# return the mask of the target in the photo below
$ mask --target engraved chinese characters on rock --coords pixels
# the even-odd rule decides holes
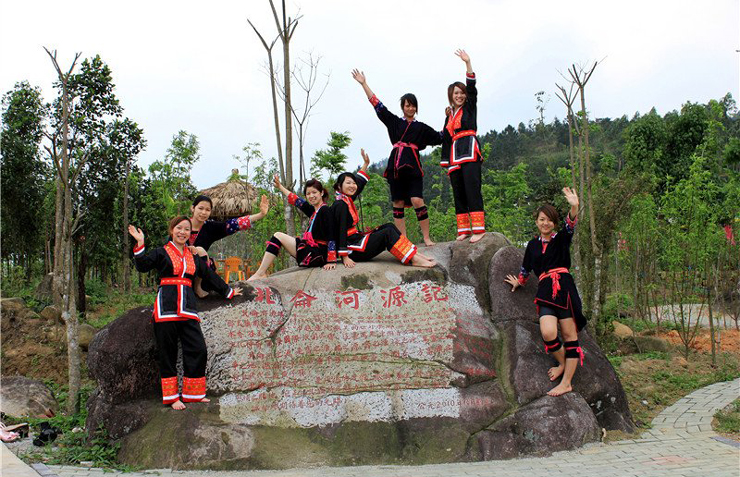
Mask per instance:
[[[298,422],[338,422],[353,414],[346,408],[363,409],[366,417],[359,420],[387,419],[421,415],[452,415],[459,412],[460,404],[439,406],[440,398],[451,404],[459,402],[459,392],[449,384],[461,376],[451,366],[455,349],[454,339],[459,332],[459,317],[472,314],[483,318],[470,287],[455,285],[439,286],[429,281],[380,289],[336,291],[300,290],[290,296],[281,296],[269,289],[257,290],[256,300],[244,304],[243,320],[227,320],[225,344],[229,346],[229,382],[225,387],[233,393],[221,398],[222,417],[232,422],[279,423],[286,426],[303,425]],[[401,393],[404,398],[399,401],[388,393]],[[402,403],[403,411],[396,409]]]

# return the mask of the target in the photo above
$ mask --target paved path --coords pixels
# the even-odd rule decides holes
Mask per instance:
[[[125,477],[151,477],[157,473],[163,477],[403,477],[541,477],[622,477],[626,476],[673,477],[704,476],[719,477],[740,477],[740,444],[719,437],[710,429],[713,414],[740,396],[740,378],[730,382],[717,383],[696,391],[666,409],[653,420],[653,427],[638,439],[620,441],[608,444],[590,444],[576,451],[557,453],[547,458],[526,458],[512,460],[418,466],[374,466],[303,469],[284,471],[178,471],[164,470],[125,474],[105,472],[99,469],[35,465],[40,475],[64,477],[103,477],[117,475]]]

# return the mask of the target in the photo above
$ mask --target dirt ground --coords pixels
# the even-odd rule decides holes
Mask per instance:
[[[0,331],[1,347],[0,373],[4,376],[20,375],[41,380],[50,380],[61,385],[65,384],[68,380],[65,326],[36,317],[20,317],[12,320],[4,315]],[[83,353],[83,361],[86,361],[86,353]]]
[[[717,330],[717,340],[718,344],[717,349],[718,352],[730,352],[740,356],[740,331],[730,329],[725,330]],[[711,353],[711,338],[709,330],[703,328],[698,331],[695,339],[690,348],[696,351],[707,353]],[[667,340],[672,344],[683,348],[683,343],[677,331],[673,330],[672,331],[656,335]]]

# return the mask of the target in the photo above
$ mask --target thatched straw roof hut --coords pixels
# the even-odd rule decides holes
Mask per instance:
[[[211,218],[221,220],[250,214],[254,212],[254,208],[259,204],[259,195],[257,189],[250,184],[242,180],[238,179],[238,169],[232,170],[232,179],[207,189],[200,191],[200,194],[208,196],[213,200],[213,207]]]

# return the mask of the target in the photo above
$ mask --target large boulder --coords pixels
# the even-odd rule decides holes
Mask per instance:
[[[558,397],[545,396],[521,408],[511,415],[481,431],[476,437],[476,446],[472,446],[470,452],[471,458],[487,460],[504,459],[533,455],[543,456],[551,454],[556,451],[571,450],[598,439],[601,434],[600,427],[583,398],[574,392]]]
[[[533,303],[535,297],[537,278],[532,276],[526,285],[512,294],[510,285],[491,279],[490,284],[494,322],[501,322],[506,350],[502,354],[502,367],[501,372],[507,371],[519,404],[526,404],[544,395],[554,385],[546,378],[548,369],[558,363],[545,352]],[[635,431],[625,394],[614,369],[595,341],[584,328],[579,334],[579,343],[585,354],[584,365],[578,368],[572,382],[574,391],[581,395],[592,409],[601,426],[610,430]],[[511,246],[499,250],[491,262],[491,277],[505,276],[505,270],[513,270],[517,274],[523,258],[523,252]],[[530,313],[523,310],[525,303]]]
[[[245,285],[244,295],[229,302],[213,296],[200,302],[201,325],[209,350],[207,373],[210,404],[191,404],[179,414],[160,404],[150,307],[131,310],[96,334],[90,346],[88,366],[99,387],[88,401],[88,429],[102,424],[121,444],[121,461],[155,468],[272,469],[319,465],[412,464],[506,458],[571,449],[598,438],[601,428],[631,430],[631,419],[618,378],[594,341],[584,331],[581,338],[588,357],[576,374],[574,392],[558,399],[544,396],[553,385],[545,376],[552,359],[543,352],[532,301],[536,283],[512,294],[502,280],[506,273],[517,273],[522,254],[500,234],[488,234],[479,244],[449,243],[423,249],[438,260],[439,267],[424,269],[401,266],[388,252],[353,269],[290,269],[255,284]],[[545,415],[548,425],[539,426]]]
[[[52,417],[58,412],[58,404],[51,391],[43,382],[20,376],[2,376],[0,383],[0,411],[10,416],[21,418],[31,417],[35,418]]]

